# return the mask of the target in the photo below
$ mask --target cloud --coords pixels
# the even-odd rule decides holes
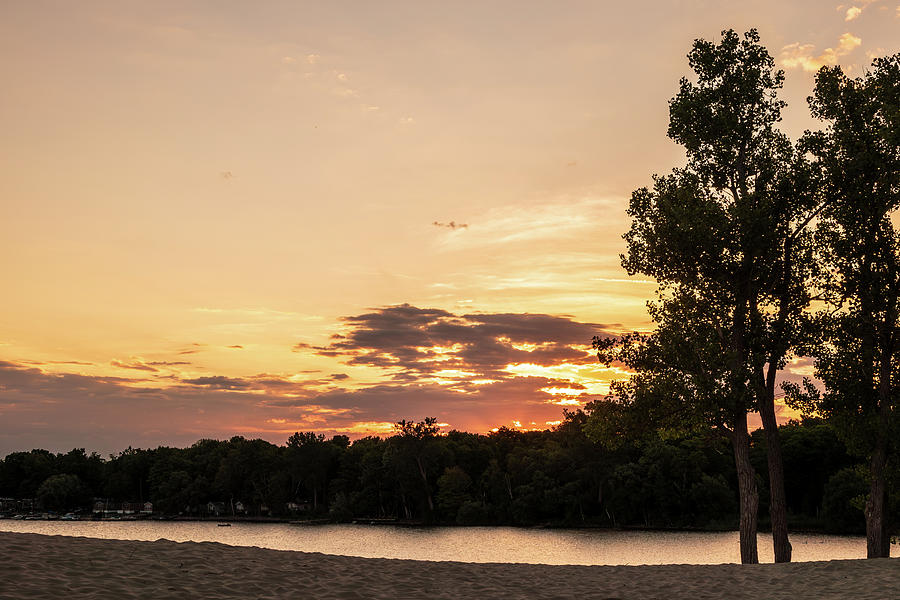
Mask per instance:
[[[867,6],[880,0],[858,0],[855,4],[846,8],[845,13],[845,21],[849,22],[857,19],[862,13]],[[839,10],[844,10],[844,5],[840,5],[836,8]]]
[[[140,381],[124,378],[50,374],[12,362],[0,361],[0,457],[12,451],[42,447],[56,452],[86,446],[103,453],[116,452],[128,446],[151,447],[162,444],[186,446],[201,438],[228,438],[234,435],[261,437],[280,444],[294,431],[312,431],[329,435],[344,433],[354,435],[391,434],[389,425],[401,419],[419,419],[432,415],[458,429],[484,432],[517,419],[524,422],[560,419],[562,406],[552,403],[554,396],[540,389],[561,383],[548,378],[520,378],[488,384],[467,394],[438,384],[383,384],[356,390],[333,389],[320,392],[302,389],[307,382],[265,374],[248,378],[216,376],[187,380],[165,389],[149,388]],[[261,393],[247,393],[252,387]]]
[[[613,205],[617,211],[621,211],[621,199],[591,198],[566,198],[557,201],[526,207],[515,205],[501,207],[490,210],[479,217],[477,227],[473,226],[463,235],[458,231],[448,231],[439,243],[446,249],[451,250],[480,247],[517,244],[532,244],[537,241],[547,241],[572,238],[596,228],[598,221],[608,217],[608,209]]]
[[[188,384],[198,386],[204,386],[217,389],[235,390],[240,389],[247,389],[251,384],[241,379],[218,376],[208,376],[191,379],[185,379],[181,382]]]
[[[281,444],[294,431],[358,435],[389,433],[393,421],[434,416],[454,429],[485,432],[501,425],[544,423],[559,420],[563,408],[580,405],[598,397],[611,376],[597,362],[590,349],[591,336],[608,334],[619,326],[580,322],[570,316],[535,313],[493,313],[459,312],[401,304],[342,318],[342,329],[321,346],[300,342],[294,348],[336,358],[358,370],[353,373],[309,371],[247,375],[222,374],[182,377],[176,373],[156,374],[158,368],[177,366],[186,361],[146,361],[140,358],[112,361],[116,367],[154,373],[153,379],[47,373],[20,363],[0,361],[0,453],[42,446],[55,451],[90,445],[98,451],[117,451],[130,445],[188,444],[205,437],[257,436]]]
[[[435,221],[431,224],[438,227],[453,229],[462,228],[468,228],[468,224],[460,223],[456,223],[455,221],[451,221],[448,223],[444,223]]]
[[[226,347],[230,349],[243,349],[243,346],[241,345],[230,345]]]
[[[815,47],[810,44],[793,43],[786,46],[781,50],[780,62],[786,68],[800,68],[808,72],[813,72],[824,66],[833,66],[838,64],[839,59],[849,54],[862,44],[862,39],[850,33],[844,33],[839,39],[836,48],[827,48],[821,53],[815,56]]]
[[[154,372],[158,372],[158,369],[143,361],[137,360],[131,362],[127,362],[116,360],[112,360],[109,365],[120,368],[145,371]]]
[[[263,423],[277,411],[255,401],[248,401],[248,395],[209,386],[199,387],[183,385],[162,389],[147,387],[147,382],[128,378],[48,373],[16,363],[0,360],[0,458],[11,451],[44,448],[54,451],[63,451],[76,447],[85,447],[105,453],[120,451],[128,446],[145,447],[166,444],[188,445],[203,437],[227,437],[252,434],[259,429],[249,423]],[[282,443],[286,436],[274,433],[266,437]]]
[[[66,361],[54,360],[42,361],[26,360],[22,360],[21,363],[35,365],[45,365],[47,364],[64,365],[94,366],[96,363],[72,360]]]
[[[369,313],[343,318],[346,328],[344,333],[333,337],[328,345],[316,348],[318,355],[344,358],[348,365],[377,367],[388,371],[392,380],[398,382],[417,382],[424,378],[448,384],[473,386],[484,380],[501,380],[515,377],[506,370],[509,365],[523,363],[548,366],[569,363],[596,362],[589,347],[592,336],[607,334],[612,326],[579,322],[567,316],[521,313],[454,314],[441,309],[422,308],[405,304],[381,308]]]

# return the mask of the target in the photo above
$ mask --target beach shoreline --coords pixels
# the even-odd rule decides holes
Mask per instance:
[[[323,598],[675,598],[888,598],[900,588],[900,570],[896,559],[848,560],[783,564],[740,565],[732,564],[710,565],[586,566],[496,563],[433,562],[398,559],[375,559],[225,545],[212,542],[132,541],[0,532],[0,597],[5,599],[114,598]]]

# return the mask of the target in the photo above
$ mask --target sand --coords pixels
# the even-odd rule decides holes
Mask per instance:
[[[514,564],[481,564],[358,558],[221,545],[217,543],[178,543],[165,540],[142,542],[0,532],[0,598],[5,600],[26,599],[68,600],[81,598],[140,599],[309,598],[317,599],[408,598],[641,598],[682,598],[695,600],[705,598],[900,598],[900,563],[897,559],[853,560],[767,565],[559,566]]]

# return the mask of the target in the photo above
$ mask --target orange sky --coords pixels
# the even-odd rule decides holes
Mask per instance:
[[[873,56],[900,51],[898,0],[834,4],[806,2],[455,2],[118,2],[20,2],[3,7],[0,22],[0,189],[4,291],[0,296],[0,453],[40,446],[59,451],[78,446],[109,452],[131,445],[188,444],[201,437],[258,436],[280,443],[294,430],[384,434],[395,420],[435,416],[449,427],[481,432],[500,425],[543,428],[605,389],[617,374],[596,366],[588,347],[592,334],[649,327],[644,306],[655,284],[626,277],[619,265],[629,192],[684,160],[678,147],[666,139],[667,102],[688,70],[685,55],[695,37],[715,38],[723,27],[756,28],[787,74],[784,130],[795,139],[811,123],[805,103],[816,67],[836,63],[858,74]],[[801,362],[791,368],[796,377],[810,369]]]

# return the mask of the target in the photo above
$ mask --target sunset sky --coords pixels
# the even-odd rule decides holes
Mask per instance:
[[[692,39],[755,27],[787,76],[783,128],[793,139],[812,126],[806,103],[817,67],[836,63],[859,75],[873,57],[900,51],[900,0],[855,3],[675,0],[667,2],[231,2],[34,1],[6,3],[0,11],[0,185],[3,292],[0,296],[0,454],[37,447],[112,452],[129,446],[186,445],[204,437],[250,436],[281,443],[294,431],[385,435],[396,420],[435,416],[446,427],[483,432],[499,426],[543,429],[605,390],[618,373],[600,368],[589,351],[591,335],[651,327],[644,308],[655,282],[628,278],[619,264],[629,193],[684,160],[680,149],[665,137],[668,99],[676,92]],[[801,362],[789,368],[797,377],[810,369]]]

